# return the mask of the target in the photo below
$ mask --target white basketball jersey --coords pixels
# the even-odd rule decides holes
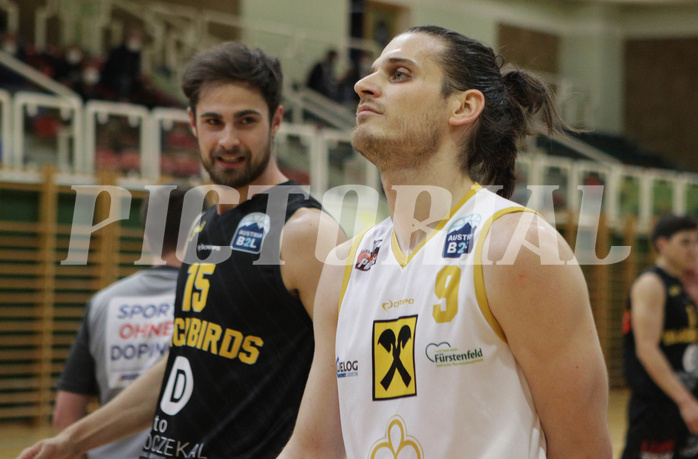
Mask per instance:
[[[466,458],[481,459],[546,458],[546,443],[527,383],[505,340],[504,334],[489,309],[483,283],[481,259],[485,237],[492,222],[506,213],[528,210],[475,185],[451,211],[451,217],[444,221],[408,256],[403,254],[394,235],[392,221],[388,218],[356,239],[345,272],[336,339],[336,362],[342,427],[347,458],[428,458],[433,459]]]

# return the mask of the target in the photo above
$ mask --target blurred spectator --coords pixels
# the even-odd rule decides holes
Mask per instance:
[[[143,41],[143,32],[139,29],[133,29],[128,34],[123,43],[110,51],[106,61],[102,70],[101,81],[114,95],[115,98],[120,101],[129,101],[133,94],[140,90],[141,80],[141,53]]]
[[[57,81],[72,89],[76,89],[80,83],[82,78],[83,65],[85,61],[85,57],[81,48],[76,45],[70,45],[65,52],[60,54],[57,58],[54,65],[55,70],[54,77]]]
[[[370,68],[373,61],[369,52],[365,50],[361,50],[352,60],[350,67],[338,83],[338,101],[343,103],[353,111],[360,98],[354,89],[355,83],[362,78],[370,73]]]
[[[71,89],[75,90],[85,101],[93,99],[106,99],[107,97],[105,89],[100,83],[100,73],[99,66],[96,62],[86,61],[80,71],[79,79]]]
[[[336,100],[338,95],[338,84],[335,75],[335,66],[338,55],[336,50],[330,48],[327,52],[323,60],[319,61],[312,67],[307,80],[307,87],[314,90],[327,97]]]
[[[0,44],[0,49],[5,52],[20,60],[24,61],[24,49],[19,43],[15,34],[7,33],[2,36]]]

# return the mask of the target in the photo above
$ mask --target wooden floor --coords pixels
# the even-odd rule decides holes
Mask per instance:
[[[36,441],[52,434],[51,427],[38,428],[29,426],[25,424],[11,423],[0,423],[0,459],[14,459],[21,450]],[[608,418],[610,431],[612,439],[614,451],[614,457],[618,457],[623,444],[623,438],[625,431],[625,413],[628,396],[627,390],[613,390],[610,395],[609,412]]]

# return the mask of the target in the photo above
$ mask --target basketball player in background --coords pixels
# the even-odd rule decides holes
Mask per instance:
[[[687,293],[682,284],[686,276],[696,265],[697,223],[690,218],[671,215],[661,217],[654,227],[651,239],[657,253],[655,264],[642,273],[633,283],[623,323],[624,341],[624,371],[631,393],[628,409],[628,425],[623,459],[640,459],[654,457],[681,458],[698,458],[698,402],[695,395],[698,390],[698,315],[694,301]]]

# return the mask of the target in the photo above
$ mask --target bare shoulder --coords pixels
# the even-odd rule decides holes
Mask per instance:
[[[660,277],[657,273],[651,271],[642,273],[633,283],[631,288],[631,292],[643,293],[647,293],[654,292],[663,293],[664,287],[662,281]]]
[[[631,307],[635,317],[639,317],[640,312],[658,313],[663,307],[665,302],[665,287],[659,275],[653,272],[644,272],[635,280],[630,289]]]
[[[527,266],[532,262],[545,265],[563,265],[574,261],[574,255],[568,244],[556,229],[536,213],[527,211],[506,214],[494,221],[487,236],[488,240],[486,245],[488,260],[499,262],[496,264],[514,264]]]
[[[292,243],[296,239],[302,239],[315,236],[320,225],[326,219],[334,221],[331,217],[321,210],[314,208],[300,208],[288,219],[283,228],[283,243]]]
[[[540,319],[548,317],[550,325],[564,317],[570,318],[569,326],[582,315],[586,315],[590,310],[586,281],[570,247],[558,232],[540,216],[531,212],[521,212],[505,215],[493,223],[488,237],[489,257],[483,260],[483,274],[489,307],[507,335],[524,324],[530,330],[535,330],[546,321]],[[536,324],[528,323],[533,317],[537,320]]]
[[[288,254],[294,257],[303,257],[311,254],[318,262],[322,262],[329,251],[340,243],[346,240],[346,236],[336,220],[324,211],[314,208],[300,208],[288,220],[284,226],[282,238],[282,258],[289,258]]]

